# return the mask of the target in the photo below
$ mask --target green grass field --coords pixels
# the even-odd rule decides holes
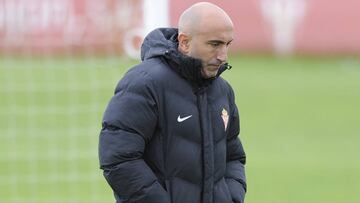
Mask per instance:
[[[360,105],[360,60],[348,57],[328,58],[289,58],[283,59],[264,56],[233,56],[230,61],[234,68],[222,75],[231,82],[236,94],[236,99],[241,115],[241,138],[248,157],[247,167],[248,189],[246,203],[357,203],[360,199],[358,192],[360,188]],[[36,58],[0,57],[0,202],[8,203],[23,202],[41,203],[46,202],[87,203],[114,202],[111,191],[104,179],[98,165],[97,151],[98,137],[102,114],[117,82],[130,66],[137,62],[115,57],[89,58]]]

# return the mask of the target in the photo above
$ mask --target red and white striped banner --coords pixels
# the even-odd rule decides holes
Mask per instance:
[[[142,36],[151,29],[158,26],[176,26],[178,18],[182,11],[197,1],[193,0],[174,1],[164,0],[151,1],[147,0],[13,0],[0,0],[0,50],[7,52],[61,52],[71,50],[99,52],[107,51],[116,52],[126,51],[127,54],[136,56]],[[355,54],[360,54],[360,0],[336,1],[314,0],[208,0],[218,5],[228,12],[235,24],[236,37],[233,46],[233,50],[245,52],[276,52],[282,54],[294,53],[334,54],[332,53]]]

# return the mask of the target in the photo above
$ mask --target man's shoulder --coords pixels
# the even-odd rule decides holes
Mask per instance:
[[[223,90],[227,92],[230,91],[232,91],[232,87],[230,83],[222,77],[220,76],[215,80],[216,82],[215,81],[216,86],[217,86]]]
[[[133,77],[137,77],[146,76],[151,78],[154,80],[158,80],[169,74],[171,72],[169,68],[167,67],[168,65],[163,59],[159,58],[153,58],[146,60],[135,66],[129,69],[129,70],[126,75],[130,75]]]
[[[120,85],[121,87],[127,86],[136,86],[139,88],[146,86],[156,86],[162,82],[160,81],[167,79],[171,73],[169,73],[169,69],[164,61],[158,58],[153,58],[155,59],[149,59],[142,62],[130,68],[123,77],[122,77],[117,86],[118,89]]]
[[[231,100],[233,100],[235,95],[234,96],[234,91],[230,83],[226,80],[220,76],[214,81],[214,82],[211,89],[212,93],[218,97],[221,95],[221,96],[225,96],[225,95]]]

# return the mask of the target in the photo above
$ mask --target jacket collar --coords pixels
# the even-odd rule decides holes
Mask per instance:
[[[221,75],[221,73],[228,69],[231,69],[232,65],[231,67],[228,63],[222,65],[218,71],[217,76],[210,78],[204,78],[201,73],[202,65],[201,60],[191,57],[187,56],[183,54],[177,49],[178,45],[177,37],[179,32],[175,32],[170,38],[170,41],[174,43],[171,49],[165,50],[164,55],[165,59],[169,62],[171,68],[183,77],[199,88],[205,87],[211,84],[213,80],[214,80]]]
[[[177,38],[178,34],[178,29],[174,28],[158,28],[148,34],[145,38],[141,48],[141,59],[145,60],[156,57],[160,57],[165,59],[171,68],[176,72],[182,77],[191,82],[194,87],[199,88],[205,87],[209,85],[224,71],[232,67],[227,64],[222,65],[219,70],[216,77],[204,79],[201,72],[202,66],[201,60],[187,56],[178,51],[178,42]]]
[[[164,54],[165,59],[167,60],[171,68],[181,76],[192,83],[193,84],[198,88],[205,87],[211,84],[215,79],[221,75],[221,73],[228,69],[231,69],[231,66],[227,63],[222,65],[219,70],[216,76],[211,78],[204,78],[202,75],[201,68],[202,70],[202,64],[201,60],[187,56],[183,54],[177,50],[167,50]]]

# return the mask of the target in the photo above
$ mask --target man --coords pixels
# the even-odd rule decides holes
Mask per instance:
[[[130,69],[116,87],[115,94],[108,105],[103,118],[103,125],[100,136],[99,150],[100,164],[106,179],[114,192],[117,202],[135,203],[243,203],[246,187],[244,168],[245,160],[245,153],[238,137],[239,131],[239,118],[233,91],[228,83],[218,75],[230,66],[226,64],[228,48],[233,39],[233,24],[229,16],[220,8],[213,4],[202,2],[193,5],[182,14],[179,20],[178,30],[173,28],[163,28],[152,31],[145,39],[142,45],[141,55],[142,63]]]

